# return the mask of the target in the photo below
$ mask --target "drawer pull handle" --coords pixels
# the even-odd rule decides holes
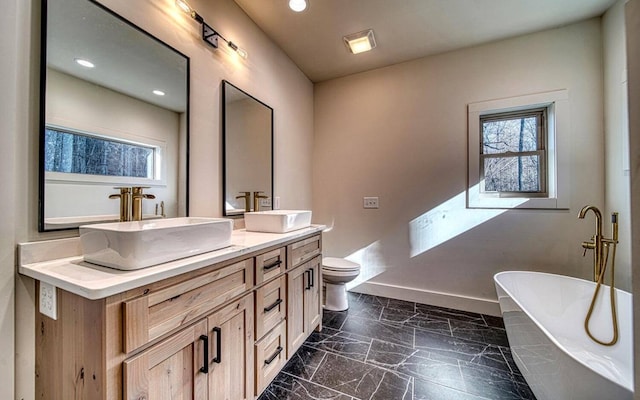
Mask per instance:
[[[264,312],[266,313],[272,310],[282,303],[284,301],[280,298],[279,298],[272,304],[271,305],[264,308]]]
[[[310,272],[310,288],[313,288],[315,285],[315,272],[313,268],[309,270]]]
[[[208,342],[209,344],[209,339],[207,335],[202,335],[198,338],[204,342],[203,348],[203,352],[204,366],[200,368],[200,372],[207,374],[209,373],[209,369],[208,358],[209,349]]]
[[[278,346],[275,353],[268,359],[264,361],[265,365],[268,365],[272,363],[280,354],[283,350],[283,348],[282,346]]]
[[[216,357],[211,361],[217,363],[221,363],[221,328],[219,327],[215,327],[211,330],[216,334]]]
[[[267,271],[277,267],[282,264],[282,261],[280,260],[277,261],[267,266],[265,266],[263,267],[263,271]]]

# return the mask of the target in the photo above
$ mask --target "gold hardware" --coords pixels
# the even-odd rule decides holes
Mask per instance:
[[[251,211],[250,206],[251,208],[251,192],[248,191],[244,192],[239,192],[245,194],[238,196],[236,196],[236,199],[243,198],[245,199],[245,210],[246,212],[250,212]]]
[[[615,285],[614,278],[616,249],[618,241],[618,213],[614,212],[611,217],[612,227],[612,239],[602,237],[602,215],[596,207],[592,206],[585,206],[580,211],[578,217],[583,220],[588,211],[592,210],[596,217],[596,232],[591,241],[587,242],[582,242],[582,246],[585,250],[585,255],[587,250],[594,250],[594,281],[597,282],[593,297],[591,301],[589,309],[584,322],[584,327],[587,334],[592,340],[599,344],[606,346],[613,346],[618,340],[618,325],[615,300]],[[603,283],[610,253],[611,253],[611,272],[610,299],[613,329],[613,339],[609,342],[605,342],[595,338],[590,331],[589,324],[595,305],[598,293]]]
[[[130,208],[131,200],[131,188],[127,187],[116,187],[113,189],[119,189],[121,194],[115,194],[109,195],[109,199],[120,199],[120,222],[130,221],[131,217],[131,206]]]
[[[132,216],[131,221],[142,221],[142,199],[155,199],[155,196],[151,194],[144,194],[143,190],[149,187],[132,187]]]
[[[255,211],[259,211],[259,207],[260,199],[267,199],[268,197],[269,196],[261,195],[264,192],[260,191],[258,191],[253,193],[254,197],[253,204],[254,202],[254,206],[253,210]]]

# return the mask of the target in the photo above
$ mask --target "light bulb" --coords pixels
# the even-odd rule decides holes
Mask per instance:
[[[175,2],[176,6],[182,10],[184,12],[191,15],[192,9],[186,1],[182,0],[176,0]]]
[[[307,7],[307,3],[306,0],[289,0],[289,6],[293,11],[298,12],[304,11]]]
[[[94,68],[95,66],[93,63],[87,60],[78,58],[75,58],[75,62],[80,65],[87,68]]]

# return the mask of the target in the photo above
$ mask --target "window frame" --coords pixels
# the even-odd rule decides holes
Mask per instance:
[[[483,194],[495,194],[501,197],[521,197],[525,198],[538,197],[549,197],[547,170],[548,155],[546,142],[548,142],[548,107],[535,107],[516,111],[489,113],[480,115],[480,137],[479,150],[480,192]],[[539,156],[538,178],[540,191],[487,191],[485,188],[485,160],[488,158],[504,158],[513,157],[529,156],[534,155]],[[535,151],[508,151],[500,153],[494,153],[486,154],[483,152],[484,146],[484,122],[490,122],[531,117],[536,116],[536,126],[537,148]]]
[[[466,195],[467,199],[467,208],[506,209],[569,209],[570,199],[570,175],[571,171],[570,160],[570,115],[569,92],[565,89],[500,99],[469,103],[467,107],[468,115],[468,174]],[[480,116],[503,113],[519,112],[537,108],[547,108],[547,140],[545,144],[547,155],[546,178],[547,196],[543,197],[519,191],[517,196],[512,196],[504,192],[484,192],[480,190],[482,182],[480,172],[481,133]]]

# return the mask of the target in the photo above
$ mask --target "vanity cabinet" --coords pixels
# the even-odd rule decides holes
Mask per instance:
[[[92,300],[57,288],[58,320],[36,313],[36,399],[130,400],[199,399],[253,400],[264,390],[314,328],[320,329],[320,234],[315,232],[280,244],[250,252],[179,275],[163,279],[98,300]],[[295,250],[296,261],[294,265],[289,259]]]

